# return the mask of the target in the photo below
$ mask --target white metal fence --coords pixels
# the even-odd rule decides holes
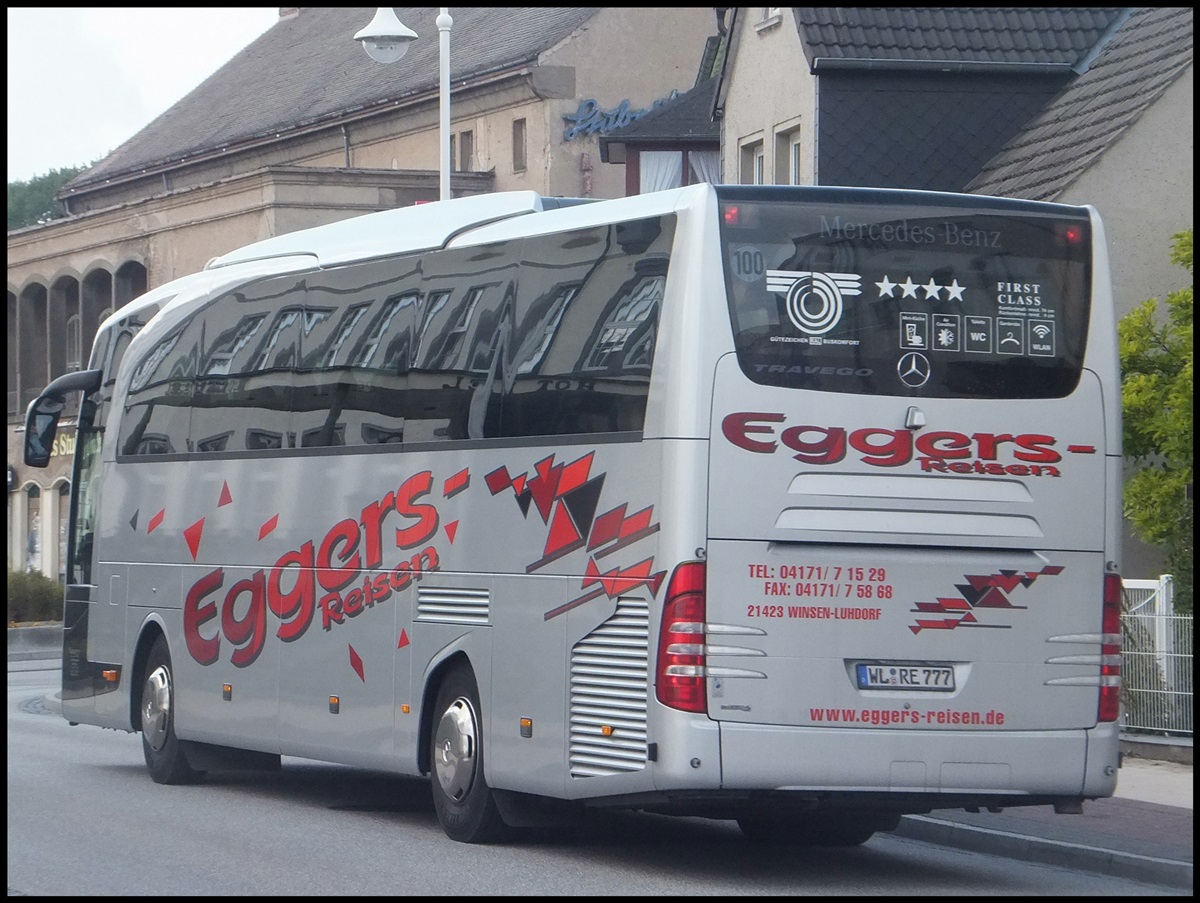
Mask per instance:
[[[1168,575],[1155,580],[1124,580],[1123,650],[1122,659],[1123,709],[1122,726],[1125,730],[1189,737],[1193,735],[1193,615],[1175,613],[1173,605],[1172,578]]]

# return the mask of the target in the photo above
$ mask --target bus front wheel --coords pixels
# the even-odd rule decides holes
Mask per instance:
[[[430,750],[432,795],[438,820],[447,836],[456,841],[467,843],[488,843],[501,839],[505,828],[491,790],[485,781],[482,720],[477,685],[470,668],[460,665],[449,673],[439,689],[435,710]]]
[[[175,691],[172,667],[165,639],[159,636],[154,642],[147,659],[141,702],[141,723],[143,752],[148,771],[155,782],[162,784],[190,784],[202,779],[204,773],[191,767],[174,729]]]

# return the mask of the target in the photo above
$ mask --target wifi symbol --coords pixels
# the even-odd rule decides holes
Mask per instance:
[[[1036,324],[1031,327],[1031,330],[1038,338],[1043,340],[1049,336],[1052,330],[1050,326],[1045,324]]]

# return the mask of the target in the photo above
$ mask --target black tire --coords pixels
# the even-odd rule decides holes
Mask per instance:
[[[876,821],[869,813],[859,815],[851,814],[816,814],[792,817],[749,816],[736,819],[739,827],[746,838],[754,843],[801,846],[831,846],[844,847],[861,845],[870,839],[878,829]]]
[[[205,773],[192,767],[174,730],[175,698],[173,672],[165,639],[160,636],[154,642],[145,665],[141,705],[141,723],[143,752],[148,771],[155,782],[168,785],[197,783]]]
[[[476,681],[469,667],[457,665],[447,674],[439,689],[430,736],[430,773],[433,801],[439,822],[448,838],[464,843],[483,844],[499,841],[507,831],[484,775],[484,753],[481,709]]]

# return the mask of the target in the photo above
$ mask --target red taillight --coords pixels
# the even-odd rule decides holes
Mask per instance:
[[[1116,722],[1120,715],[1121,653],[1121,605],[1123,586],[1120,576],[1116,574],[1105,574],[1103,589],[1101,663],[1100,670],[1100,690],[1098,710],[1098,722]]]
[[[705,600],[705,566],[703,562],[685,562],[676,567],[668,583],[659,634],[656,671],[656,691],[658,701],[669,707],[688,712],[707,713],[706,662],[704,650],[706,609]]]

